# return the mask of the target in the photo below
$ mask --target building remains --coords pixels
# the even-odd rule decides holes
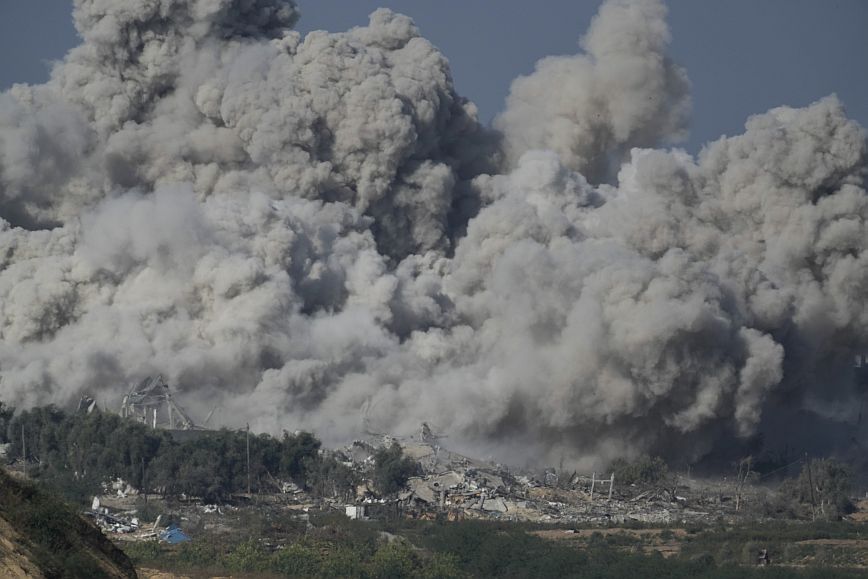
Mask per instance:
[[[172,397],[168,384],[164,381],[162,375],[147,377],[140,382],[138,386],[124,396],[120,411],[121,416],[150,426],[154,428],[166,428],[174,430],[195,430],[200,429]]]

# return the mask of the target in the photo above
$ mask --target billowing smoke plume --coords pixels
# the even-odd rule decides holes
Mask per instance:
[[[456,94],[446,60],[404,16],[378,9],[366,26],[337,34],[290,31],[299,14],[289,0],[75,0],[75,21],[84,42],[56,66],[47,85],[14,87],[0,96],[0,398],[16,406],[70,402],[86,390],[110,404],[143,375],[161,373],[203,412],[218,403],[224,423],[272,430],[310,428],[332,442],[356,436],[365,428],[407,434],[425,420],[450,433],[450,445],[483,448],[512,461],[529,456],[587,462],[646,451],[699,457],[721,444],[749,438],[782,414],[806,412],[846,425],[858,407],[852,358],[868,348],[868,199],[864,187],[868,157],[865,132],[832,96],[803,109],[778,108],[749,120],[744,134],[709,144],[696,159],[681,151],[647,149],[683,136],[689,104],[686,75],[666,55],[665,8],[656,0],[607,0],[581,44],[586,54],[542,60],[534,74],[517,80],[494,132],[478,123],[474,105]]]
[[[514,82],[507,103],[507,109],[496,121],[505,136],[505,148],[513,165],[523,153],[536,149],[547,149],[556,152],[565,166],[584,175],[593,183],[606,180],[633,147],[653,146],[662,141],[676,141],[685,136],[690,106],[686,73],[670,61],[665,51],[669,41],[669,32],[665,20],[665,7],[659,2],[637,2],[626,0],[611,0],[602,6],[581,44],[587,54],[544,58],[538,63],[535,72]]]

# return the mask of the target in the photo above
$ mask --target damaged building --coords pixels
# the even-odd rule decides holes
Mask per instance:
[[[196,425],[186,412],[173,398],[168,385],[161,375],[146,377],[123,398],[120,410],[120,416],[156,428],[172,430],[200,430],[204,428]]]
[[[420,436],[398,441],[405,456],[413,459],[419,466],[419,475],[410,477],[397,497],[387,500],[374,492],[368,480],[358,486],[354,504],[340,506],[350,518],[378,518],[395,514],[406,517],[423,519],[444,518],[451,520],[474,518],[544,523],[614,525],[636,522],[651,524],[671,524],[722,518],[741,518],[755,515],[736,508],[735,494],[754,493],[750,500],[757,500],[766,490],[756,487],[748,491],[736,489],[731,481],[701,481],[675,475],[661,483],[648,485],[620,484],[613,473],[566,474],[550,469],[538,472],[513,468],[468,457],[444,448],[433,438]],[[365,479],[370,472],[378,445],[391,445],[393,438],[375,442],[357,441],[336,453]]]

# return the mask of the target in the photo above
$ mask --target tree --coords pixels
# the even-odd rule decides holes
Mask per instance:
[[[813,516],[837,518],[852,511],[853,506],[849,496],[853,474],[851,469],[845,464],[833,459],[822,459],[818,460],[806,459],[799,476],[794,482],[782,486],[782,492],[804,505],[811,505]]]
[[[0,401],[0,443],[8,443],[11,435],[8,431],[15,411],[16,410]]]
[[[389,447],[382,447],[375,452],[373,457],[375,464],[372,478],[376,489],[383,496],[397,493],[406,483],[409,477],[415,474],[419,470],[416,462],[409,458],[404,457],[401,447],[396,443]]]
[[[280,473],[299,484],[304,484],[304,478],[306,465],[310,459],[315,459],[322,443],[309,432],[300,432],[296,434],[290,434],[284,431],[283,437],[281,442]]]
[[[285,434],[280,440],[266,434],[249,435],[249,462],[247,449],[249,433],[226,430],[204,433],[200,436],[183,442],[176,442],[171,434],[97,410],[90,413],[67,413],[52,406],[35,408],[13,415],[11,410],[0,403],[0,425],[3,433],[9,432],[10,459],[21,457],[25,443],[29,462],[28,475],[54,484],[61,489],[75,489],[75,497],[98,493],[103,482],[120,477],[136,488],[176,496],[182,493],[218,501],[247,488],[248,478],[254,492],[275,484],[277,477],[290,478],[301,484],[308,480],[308,469],[317,470],[321,481],[334,494],[352,489],[352,478],[336,460],[323,466],[319,453],[321,443],[311,433]]]
[[[347,500],[353,495],[355,487],[358,483],[358,477],[352,469],[339,462],[333,456],[326,456],[316,460],[310,459],[306,465],[307,476],[306,481],[307,487],[312,490],[314,494],[321,497],[338,498]]]

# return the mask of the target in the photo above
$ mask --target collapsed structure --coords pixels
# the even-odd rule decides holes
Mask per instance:
[[[367,481],[357,487],[355,501],[344,505],[338,497],[324,502],[333,508],[345,511],[349,518],[379,518],[397,515],[425,519],[445,517],[449,520],[474,518],[543,523],[617,525],[633,522],[664,524],[711,520],[720,517],[733,519],[757,515],[737,508],[739,497],[755,501],[766,492],[759,488],[739,489],[734,482],[696,480],[680,476],[651,485],[619,484],[613,473],[559,473],[554,469],[539,471],[518,468],[472,458],[446,449],[425,439],[427,429],[423,427],[421,436],[398,439],[387,437],[370,441],[357,440],[347,447],[333,451],[335,457],[366,480],[374,463],[373,456],[379,446],[400,444],[404,454],[419,465],[419,474],[409,478],[403,490],[392,500],[377,495]],[[292,500],[304,502],[306,497],[297,495]]]
[[[317,512],[340,512],[352,519],[380,519],[398,517],[427,520],[439,519],[454,520],[478,519],[529,522],[544,524],[607,527],[636,523],[652,525],[680,525],[697,522],[756,520],[764,516],[758,505],[768,500],[770,490],[756,485],[739,486],[735,479],[696,479],[676,475],[653,483],[619,484],[611,471],[604,475],[527,470],[472,458],[424,441],[419,436],[401,440],[389,437],[368,441],[358,440],[343,448],[326,451],[354,472],[359,482],[350,500],[345,496],[315,496],[288,481],[271,493],[239,496],[220,507],[186,495],[173,509],[188,524],[207,529],[225,528],[224,518],[237,519],[238,511],[253,505],[258,509],[282,509],[301,521],[309,522],[309,514]],[[158,522],[152,526],[139,524],[136,506],[141,497],[123,481],[115,481],[99,503],[97,499],[89,513],[105,531],[129,540],[156,540]],[[374,489],[371,476],[378,447],[400,444],[404,455],[418,463],[418,475],[410,477],[397,495],[381,496]],[[160,501],[159,497],[151,496],[151,501]]]
[[[120,410],[120,416],[156,428],[162,428],[186,430],[193,430],[200,429],[172,397],[169,386],[163,379],[162,374],[154,377],[146,377],[123,398]]]

